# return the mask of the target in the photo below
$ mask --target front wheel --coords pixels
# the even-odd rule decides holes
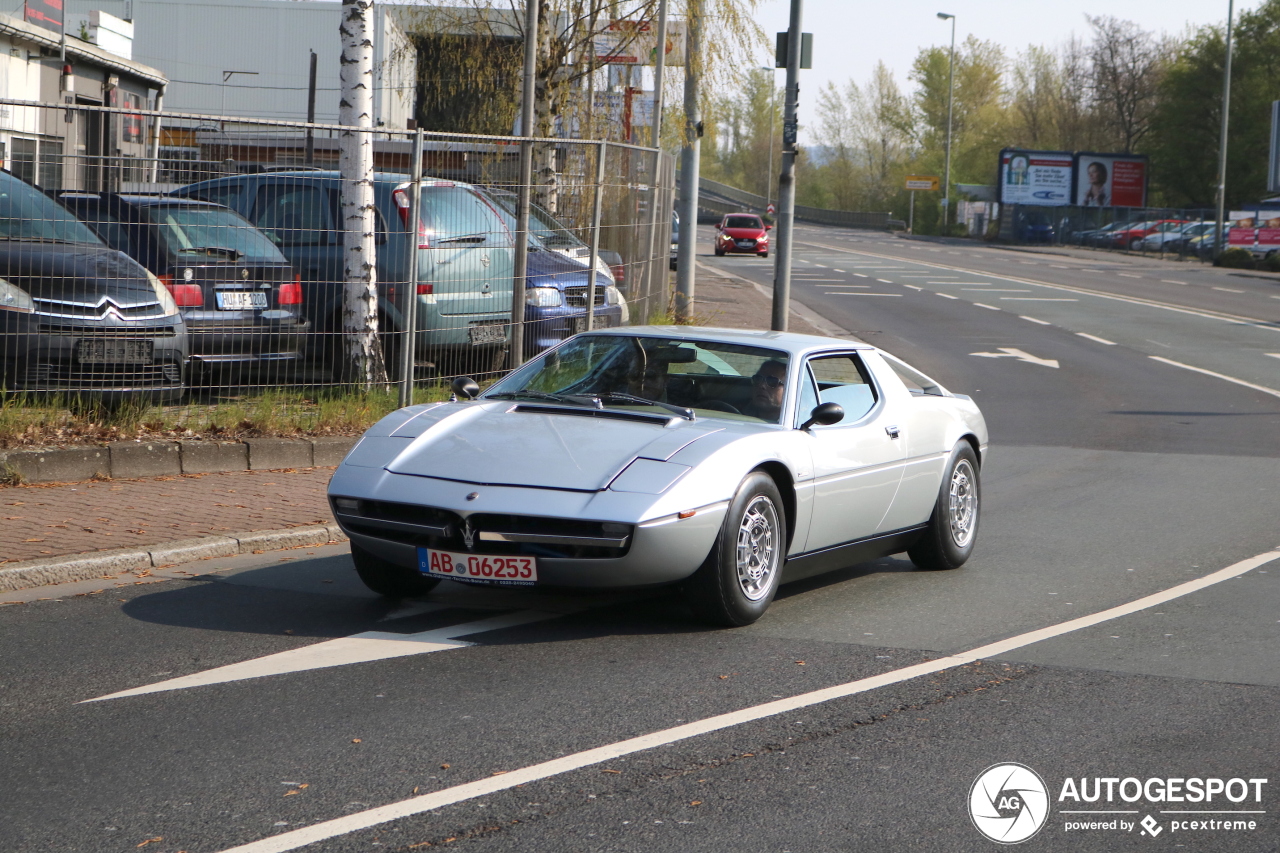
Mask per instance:
[[[773,598],[779,584],[786,551],[786,526],[784,505],[776,485],[768,475],[758,471],[746,476],[732,502],[715,543],[703,564],[688,581],[685,588],[690,604],[699,618],[713,625],[730,627],[750,625],[763,615]]]
[[[714,248],[714,254],[719,257],[725,254],[724,250],[718,247]]]
[[[767,258],[769,257],[769,253],[770,252],[766,251],[764,252],[758,253],[760,258]]]
[[[944,475],[935,507],[922,537],[908,551],[909,558],[919,568],[927,570],[951,570],[963,565],[972,553],[979,522],[980,496],[980,481],[976,454],[969,442],[961,441],[953,451]]]
[[[400,566],[385,560],[352,543],[350,547],[356,571],[362,582],[372,591],[381,595],[393,598],[413,597],[427,593],[439,583],[439,578],[429,577],[411,569]]]

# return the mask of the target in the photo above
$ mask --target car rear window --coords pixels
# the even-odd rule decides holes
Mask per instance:
[[[726,218],[724,227],[731,228],[759,228],[763,227],[759,219],[752,216],[731,216]]]
[[[162,237],[172,254],[185,258],[226,257],[229,252],[238,252],[243,260],[270,263],[287,263],[286,259],[268,237],[233,211],[223,208],[202,206],[153,205],[142,208],[143,215],[159,227]]]

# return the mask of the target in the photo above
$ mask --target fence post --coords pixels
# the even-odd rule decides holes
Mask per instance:
[[[416,129],[413,139],[413,148],[409,178],[411,182],[408,234],[409,257],[406,287],[407,295],[404,312],[405,332],[406,338],[401,351],[401,377],[399,403],[400,408],[413,405],[413,393],[414,369],[416,358],[416,318],[419,272],[419,224],[421,217],[421,192],[423,149],[423,129]]]
[[[151,183],[158,183],[159,169],[160,143],[162,121],[161,112],[163,108],[164,87],[160,87],[157,93],[155,108],[157,115],[153,118],[154,136],[152,143],[152,162],[150,179]]]
[[[599,250],[603,187],[607,149],[607,142],[602,140],[599,144],[593,204],[590,252],[590,266],[587,308],[587,330],[594,328],[594,315],[596,268],[599,261]]]

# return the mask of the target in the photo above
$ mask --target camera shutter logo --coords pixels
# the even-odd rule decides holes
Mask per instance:
[[[988,768],[975,779],[969,794],[969,813],[974,826],[990,840],[1004,844],[1016,844],[1030,839],[1044,826],[1049,812],[1049,799],[1046,786],[1042,778],[1031,768],[1017,763],[999,763]]]

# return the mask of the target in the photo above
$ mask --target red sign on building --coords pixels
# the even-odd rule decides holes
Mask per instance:
[[[63,0],[25,0],[25,21],[61,34],[64,20]]]

